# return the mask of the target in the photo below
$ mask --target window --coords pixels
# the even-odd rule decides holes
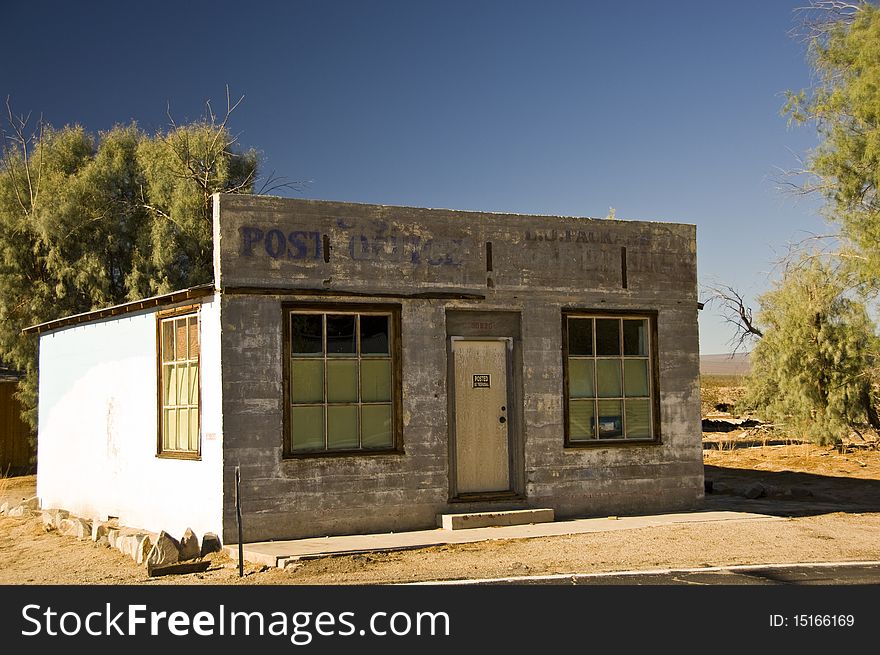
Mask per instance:
[[[198,457],[200,444],[200,422],[199,411],[200,389],[199,364],[199,317],[197,311],[188,308],[170,313],[159,313],[159,358],[160,362],[159,383],[159,454],[164,456],[187,457]]]
[[[573,446],[612,441],[617,442],[655,440],[659,435],[656,425],[657,397],[653,379],[652,333],[654,320],[652,316],[622,316],[590,315],[569,313],[563,316],[565,391],[565,424],[566,445]]]
[[[359,306],[348,306],[334,310],[318,311],[311,309],[288,308],[286,314],[286,342],[289,354],[286,358],[286,450],[288,454],[379,451],[396,449],[397,443],[397,401],[399,381],[395,344],[399,314],[397,309],[370,309]]]

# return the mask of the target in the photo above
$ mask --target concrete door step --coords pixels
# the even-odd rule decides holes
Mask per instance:
[[[438,515],[438,524],[442,529],[450,530],[519,525],[554,522],[554,510],[549,508],[541,509],[512,510],[502,511],[447,514]]]

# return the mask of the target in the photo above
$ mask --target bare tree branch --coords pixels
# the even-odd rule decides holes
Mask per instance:
[[[753,311],[746,303],[741,293],[729,285],[717,285],[706,287],[708,297],[705,303],[720,305],[720,313],[725,322],[733,326],[735,330],[734,336],[729,341],[732,348],[731,355],[735,354],[752,342],[763,337],[763,332],[757,325],[753,316]]]

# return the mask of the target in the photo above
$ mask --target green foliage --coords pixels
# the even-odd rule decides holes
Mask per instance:
[[[817,190],[826,196],[828,217],[840,225],[848,260],[866,283],[876,289],[880,280],[880,141],[880,8],[865,2],[846,18],[832,21],[814,34],[810,44],[810,52],[817,83],[810,92],[789,93],[784,110],[795,123],[816,122],[821,144],[808,158],[808,171],[815,182],[808,185],[808,190]]]
[[[26,120],[10,116],[10,131],[0,164],[0,360],[24,372],[21,396],[29,421],[35,425],[37,355],[35,337],[21,334],[22,328],[56,318],[204,283],[212,280],[212,240],[211,195],[216,192],[252,192],[258,161],[254,152],[235,152],[235,138],[213,117],[148,136],[135,125],[119,126],[95,136],[74,125],[57,130],[43,125],[32,135],[25,134]]]
[[[765,418],[783,424],[795,436],[803,436],[820,443],[838,442],[849,434],[852,426],[865,421],[867,408],[872,406],[870,374],[874,368],[878,342],[873,324],[868,316],[864,304],[848,294],[849,285],[839,272],[816,258],[805,257],[789,269],[773,289],[759,298],[760,308],[757,318],[764,334],[751,354],[752,372],[748,379],[745,405],[753,408]]]

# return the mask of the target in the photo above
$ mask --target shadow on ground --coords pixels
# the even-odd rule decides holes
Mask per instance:
[[[828,476],[792,471],[767,471],[731,468],[705,465],[704,472],[706,483],[705,505],[710,508],[763,513],[780,516],[806,516],[836,512],[858,513],[880,512],[880,480]]]

